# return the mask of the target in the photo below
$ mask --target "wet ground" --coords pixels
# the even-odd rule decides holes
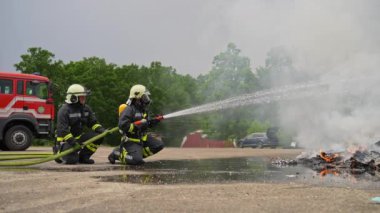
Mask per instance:
[[[148,159],[143,166],[134,166],[112,165],[107,162],[106,157],[112,148],[102,147],[95,155],[96,165],[60,165],[53,162],[22,168],[0,168],[0,211],[9,212],[14,211],[39,212],[44,210],[92,212],[102,212],[107,211],[116,212],[145,212],[149,211],[162,212],[205,212],[219,211],[250,212],[254,211],[275,212],[284,212],[305,211],[318,212],[323,209],[347,212],[355,211],[376,212],[380,211],[380,205],[371,201],[372,197],[380,196],[380,182],[379,174],[362,174],[358,175],[333,171],[328,171],[322,174],[300,165],[281,167],[271,164],[271,159],[278,157],[292,159],[299,154],[302,150],[262,149],[184,149],[170,148]],[[315,209],[308,208],[319,205],[325,206]],[[127,210],[123,208],[123,203],[127,203]],[[141,204],[146,202],[150,204],[147,206]],[[154,208],[155,203],[161,208]],[[40,150],[45,151],[45,147]]]
[[[243,158],[211,159],[197,160],[173,160],[149,162],[142,166],[137,167],[127,166],[123,166],[115,169],[128,170],[144,171],[144,174],[127,174],[112,176],[96,176],[100,181],[117,182],[122,182],[138,184],[162,184],[166,185],[171,184],[210,184],[233,183],[302,183],[310,185],[342,187],[348,187],[360,189],[370,189],[375,187],[380,189],[380,174],[367,174],[369,173],[358,174],[342,173],[338,171],[331,170],[324,173],[319,173],[301,165],[281,167],[272,164],[266,159],[262,157],[245,157]]]
[[[315,171],[301,164],[286,166],[279,166],[271,163],[270,158],[260,157],[242,157],[238,158],[203,159],[197,160],[161,160],[148,162],[140,166],[135,166],[121,165],[109,167],[97,167],[93,168],[89,167],[51,168],[42,169],[60,172],[75,172],[98,171],[139,171],[141,174],[126,174],[111,176],[109,175],[92,177],[104,182],[115,182],[139,184],[150,184],[154,185],[161,184],[165,185],[176,184],[212,184],[235,183],[289,183],[291,182],[319,186],[349,187],[359,189],[365,189],[380,188],[380,173],[364,173],[356,174],[343,170],[326,170],[321,172]]]

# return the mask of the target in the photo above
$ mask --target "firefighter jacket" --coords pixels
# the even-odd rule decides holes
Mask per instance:
[[[92,129],[92,130],[97,131],[97,129],[102,127],[98,122],[96,118],[94,113],[89,106],[85,105],[84,106],[78,103],[74,104],[63,104],[61,108],[59,109],[57,117],[57,142],[65,141],[70,143],[79,138],[81,135],[85,126]]]
[[[134,142],[138,143],[142,141],[143,142],[147,140],[147,129],[150,125],[148,121],[146,125],[141,126],[137,126],[133,124],[135,121],[139,121],[140,120],[145,119],[149,121],[149,116],[146,110],[133,104],[132,104],[130,105],[129,105],[122,111],[120,116],[118,125],[120,130],[121,130],[128,140]]]

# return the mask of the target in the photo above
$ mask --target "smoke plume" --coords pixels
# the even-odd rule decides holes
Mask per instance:
[[[280,108],[281,123],[283,127],[290,128],[297,132],[297,141],[304,147],[313,149],[320,148],[326,149],[335,144],[346,146],[352,144],[361,144],[370,145],[380,139],[380,90],[376,87],[380,81],[380,26],[378,22],[380,5],[380,1],[364,1],[344,0],[330,1],[326,0],[318,1],[283,1],[274,0],[270,1],[240,1],[234,5],[231,15],[232,36],[240,38],[236,45],[243,49],[253,44],[258,45],[257,40],[263,40],[262,44],[257,49],[267,49],[277,46],[283,46],[291,55],[293,66],[299,73],[305,73],[329,84],[328,91],[315,97],[284,103]],[[281,83],[281,79],[276,79],[274,86]],[[246,48],[254,52],[254,48]]]

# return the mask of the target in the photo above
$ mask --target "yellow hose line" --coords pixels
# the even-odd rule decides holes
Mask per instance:
[[[61,156],[65,156],[81,148],[81,146],[77,144],[77,145],[67,150],[56,155],[48,156],[50,157],[45,157],[41,159],[30,161],[18,161],[4,162],[0,162],[0,166],[26,166],[38,164],[54,160],[63,157]],[[109,134],[111,134],[119,130],[119,128],[117,127],[115,127],[102,133],[84,142],[83,145],[84,146],[88,144],[92,143],[97,140],[104,137]]]
[[[30,155],[14,156],[0,156],[0,161],[9,160],[13,160],[28,159],[41,158],[45,158],[50,156],[54,156],[50,153],[50,155]]]
[[[16,156],[31,155],[50,155],[53,153],[49,152],[51,153],[41,152],[29,152],[23,151],[17,152],[13,152],[3,151],[5,152],[0,152],[0,156]]]

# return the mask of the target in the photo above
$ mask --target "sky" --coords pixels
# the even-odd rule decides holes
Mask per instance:
[[[57,58],[66,61],[75,61],[87,57],[95,56],[104,58],[108,61],[120,65],[133,63],[141,65],[148,65],[153,61],[160,61],[164,64],[176,68],[178,73],[195,75],[208,72],[211,68],[213,57],[225,49],[230,39],[227,32],[224,14],[228,8],[228,1],[208,1],[196,0],[192,1],[178,0],[164,0],[160,1],[150,0],[133,1],[129,0],[112,0],[108,1],[92,0],[69,0],[65,1],[47,0],[1,0],[0,5],[1,46],[0,59],[0,70],[14,70],[13,64],[20,60],[20,55],[26,53],[28,48],[38,46],[53,52]]]
[[[380,81],[380,1],[375,0],[228,0],[69,0],[0,0],[0,70],[14,70],[13,64],[20,62],[20,55],[25,54],[29,47],[41,47],[54,53],[56,58],[65,62],[80,60],[84,57],[96,56],[119,65],[129,64],[148,65],[153,61],[160,61],[166,66],[173,66],[179,74],[189,74],[195,77],[201,74],[206,74],[211,70],[213,58],[226,49],[228,43],[234,42],[241,51],[241,55],[250,58],[253,73],[257,67],[264,66],[268,51],[277,47],[284,47],[292,57],[294,67],[301,72],[310,72],[329,82],[338,82],[349,79],[348,83],[331,85],[329,95],[318,97],[307,103],[301,101],[290,106],[283,106],[279,114],[282,125],[295,127],[298,133],[297,140],[308,146],[318,148],[325,142],[352,143],[366,141],[371,142],[380,137],[380,109],[380,91],[377,87]]]
[[[210,71],[214,56],[225,50],[229,42],[235,43],[242,51],[242,55],[250,58],[253,72],[258,66],[264,66],[267,52],[273,47],[284,46],[298,52],[302,56],[306,54],[316,57],[313,62],[319,63],[324,60],[331,60],[331,57],[338,57],[343,53],[366,46],[368,50],[372,49],[374,38],[368,41],[367,35],[377,36],[376,47],[380,41],[377,12],[380,8],[378,1],[333,0],[310,1],[304,0],[161,0],[106,0],[0,0],[0,47],[0,70],[15,70],[13,66],[30,47],[41,47],[54,53],[56,58],[66,62],[80,60],[84,57],[98,56],[118,65],[134,63],[140,65],[148,65],[153,61],[160,61],[165,65],[175,67],[178,73],[196,76]],[[328,51],[339,51],[338,56],[324,55]]]

